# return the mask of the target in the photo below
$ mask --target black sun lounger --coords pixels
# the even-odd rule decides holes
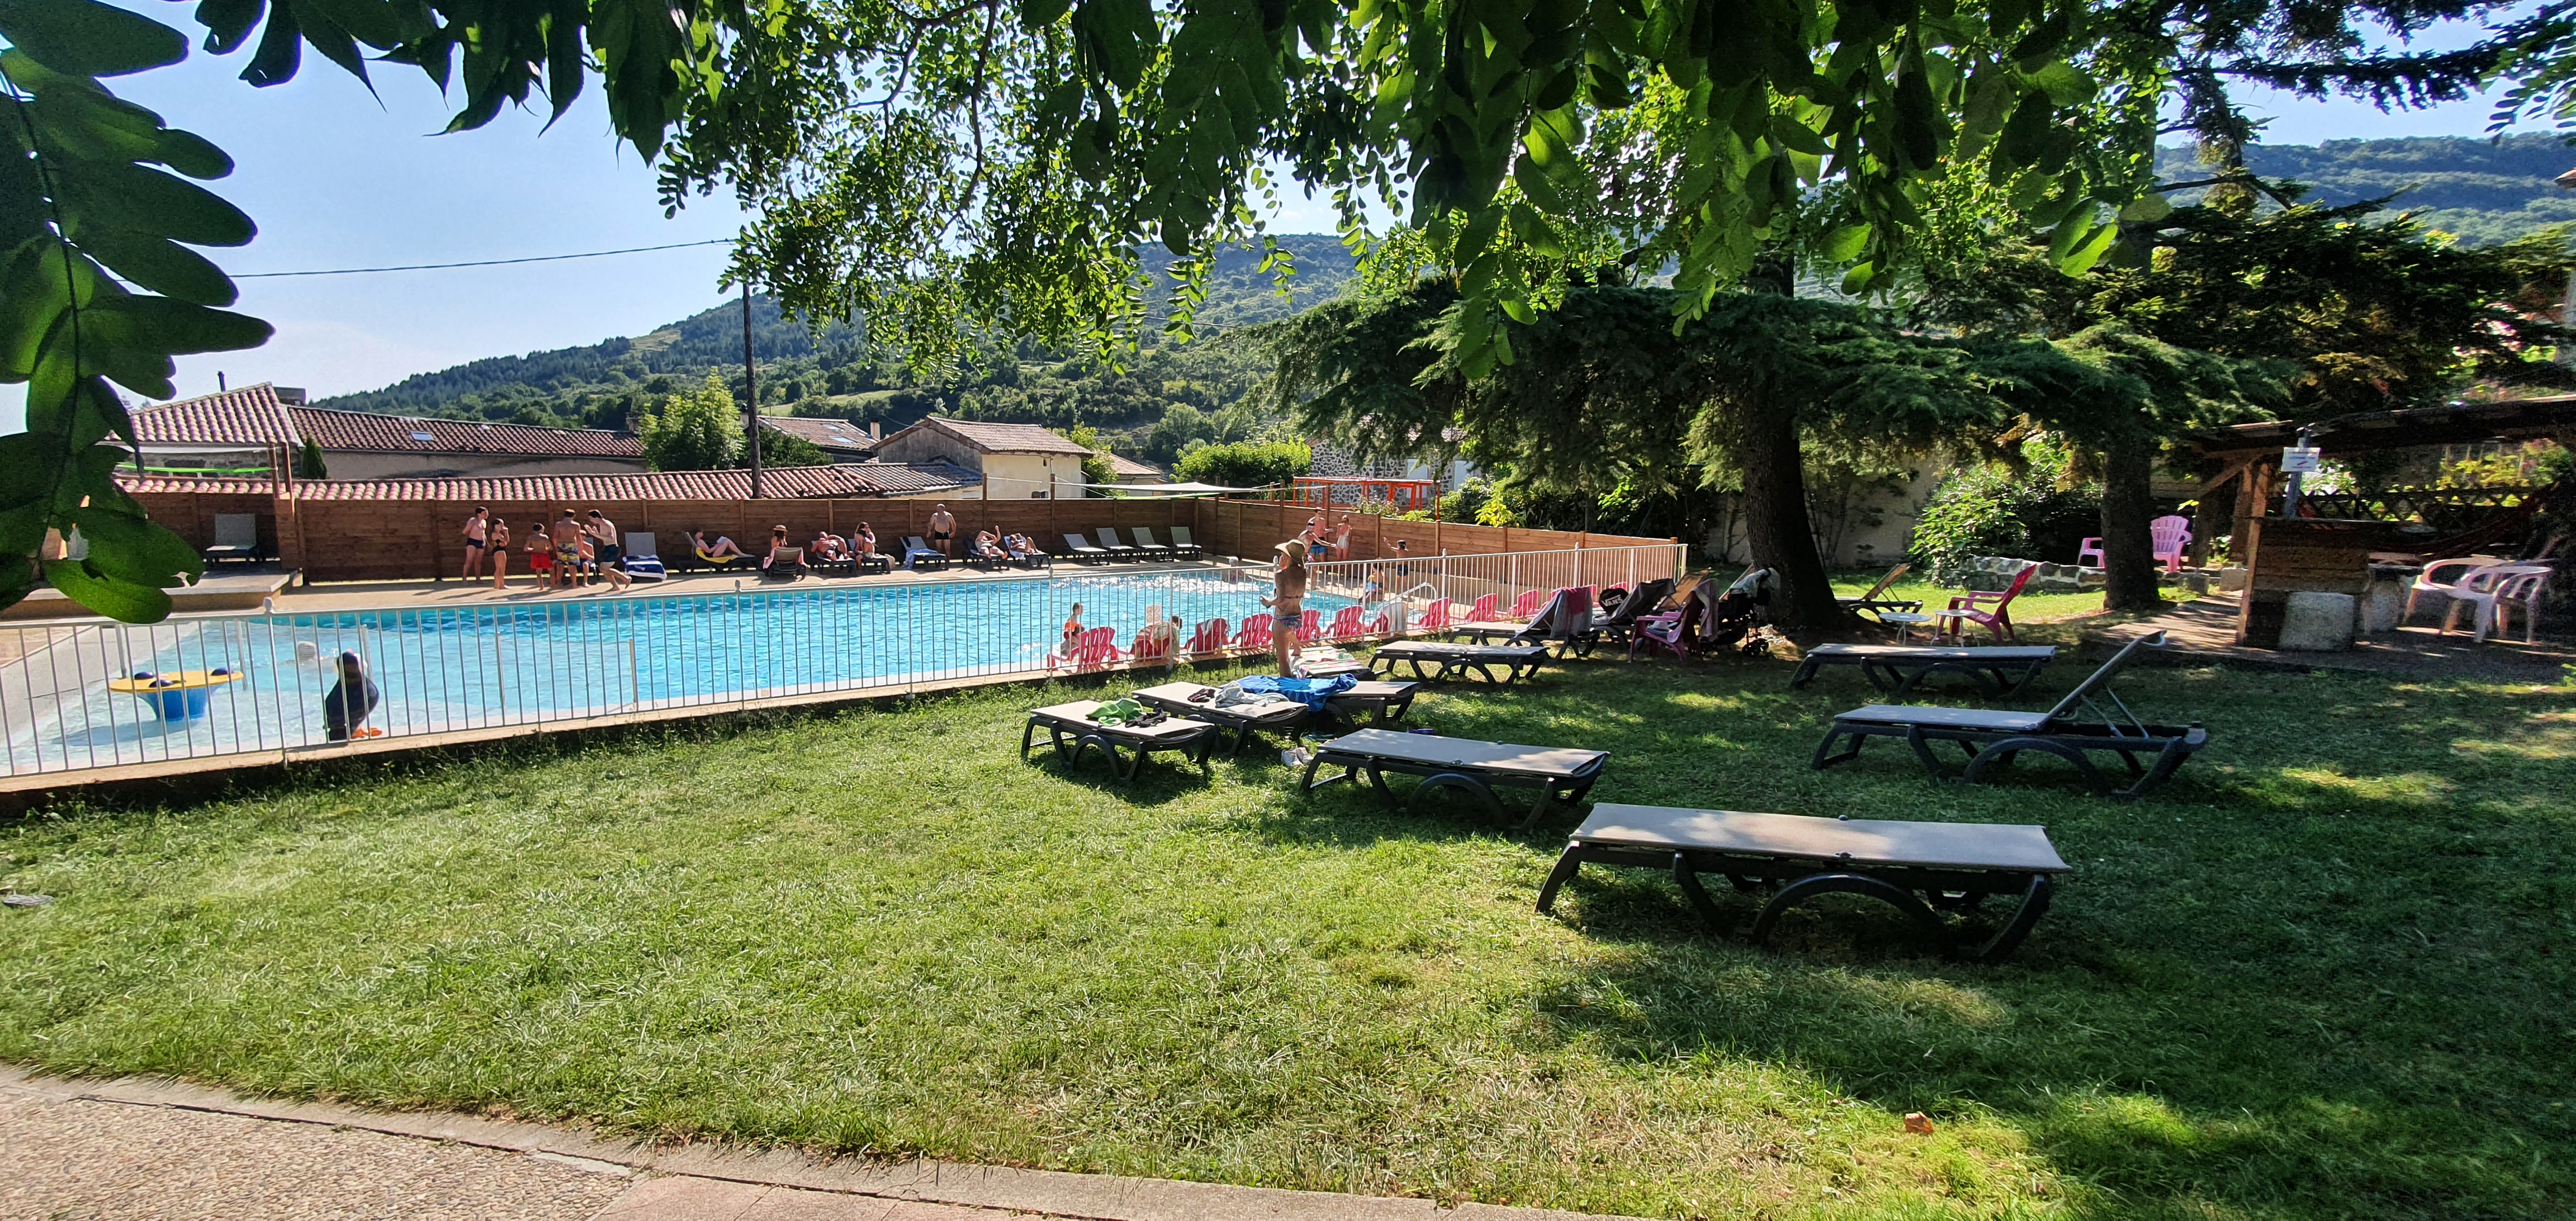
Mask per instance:
[[[1130,561],[1142,558],[1142,553],[1119,540],[1112,528],[1094,530],[1092,537],[1098,549],[1106,553],[1109,558],[1118,561]]]
[[[2049,906],[2056,876],[2070,871],[2039,826],[1852,820],[1603,803],[1573,835],[1538,897],[1537,911],[1548,913],[1559,889],[1586,863],[1668,870],[1710,932],[1726,933],[1719,912],[1696,875],[1722,874],[1741,892],[1770,894],[1744,935],[1757,945],[1766,940],[1786,910],[1819,894],[1856,893],[1880,899],[1898,908],[1936,945],[1954,956],[1976,961],[1998,961],[2018,947]],[[1966,944],[1941,913],[1970,911],[1995,894],[2016,897],[2020,903],[1982,943]]]
[[[1901,697],[1933,673],[1967,674],[1989,696],[2010,695],[2026,687],[2056,654],[2054,646],[1955,647],[1845,644],[1823,644],[1808,652],[1789,684],[1800,688],[1813,679],[1820,667],[1831,665],[1858,665],[1872,685]]]
[[[1345,726],[1358,727],[1365,721],[1367,725],[1382,726],[1403,720],[1419,689],[1420,683],[1403,681],[1364,680],[1347,690],[1327,698],[1325,712],[1327,717]]]
[[[1024,729],[1021,754],[1024,761],[1029,755],[1034,733],[1042,726],[1048,730],[1056,755],[1078,767],[1086,750],[1097,746],[1120,781],[1132,780],[1149,754],[1159,751],[1180,751],[1188,761],[1204,766],[1211,751],[1224,734],[1218,726],[1199,720],[1175,717],[1150,726],[1105,725],[1090,719],[1089,714],[1103,705],[1101,701],[1079,701],[1032,710]],[[1123,746],[1133,753],[1123,766],[1117,749]]]
[[[1078,562],[1089,564],[1110,558],[1111,553],[1104,548],[1092,546],[1080,533],[1065,533],[1063,537],[1069,555]]]
[[[1139,702],[1178,715],[1214,724],[1235,734],[1233,750],[1239,753],[1249,744],[1256,730],[1293,733],[1305,722],[1312,711],[1303,702],[1272,696],[1249,702],[1220,706],[1213,703],[1218,687],[1188,682],[1174,682],[1137,690],[1131,696]]]
[[[1096,533],[1107,543],[1117,543],[1125,545],[1138,554],[1139,558],[1150,560],[1169,559],[1172,555],[1172,549],[1155,542],[1139,527],[1134,532],[1135,542],[1125,543],[1116,527],[1101,527]]]
[[[1926,768],[1938,777],[1947,773],[1933,751],[1932,742],[1953,741],[1969,756],[1961,780],[1975,784],[1988,768],[2008,766],[2021,751],[2039,751],[2068,759],[2099,794],[2132,800],[2162,783],[2208,740],[2201,725],[2165,726],[2142,723],[2110,689],[2112,681],[2140,648],[2161,646],[2167,634],[2160,632],[2131,641],[2048,712],[2040,713],[1921,706],[1871,705],[1837,715],[1812,762],[1818,770],[1856,757],[1871,736],[1903,737]],[[2097,750],[2119,754],[2136,780],[2127,788],[2115,791],[2086,755]],[[2077,721],[2078,712],[2088,712],[2099,721]],[[1849,748],[1836,753],[1836,745],[1847,736]],[[2140,755],[2153,755],[2152,765],[2140,763]]]
[[[1415,796],[1439,787],[1457,787],[1477,796],[1499,820],[1504,812],[1493,791],[1496,786],[1526,787],[1537,792],[1530,811],[1520,827],[1533,826],[1554,802],[1577,803],[1591,788],[1608,757],[1607,752],[1494,743],[1377,729],[1365,729],[1316,744],[1300,785],[1308,790],[1355,779],[1365,771],[1371,785],[1392,805],[1403,808],[1383,779],[1387,771],[1421,777]],[[1328,767],[1343,768],[1342,775],[1315,780],[1317,770]]]
[[[1414,679],[1442,682],[1470,671],[1489,682],[1508,683],[1531,676],[1550,655],[1545,645],[1483,645],[1417,641],[1392,641],[1378,646],[1371,659],[1371,672],[1393,677],[1399,664],[1409,665]],[[1504,677],[1494,677],[1498,668]]]

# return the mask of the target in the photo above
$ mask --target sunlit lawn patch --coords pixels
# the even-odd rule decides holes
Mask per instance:
[[[1565,827],[1515,837],[1456,804],[1399,816],[1347,788],[1294,797],[1274,756],[1217,762],[1208,776],[1158,760],[1132,790],[1014,756],[1027,690],[558,752],[540,744],[167,806],[66,809],[0,830],[0,879],[61,901],[0,914],[0,1058],[70,1072],[162,1071],[252,1089],[595,1120],[625,1130],[1229,1181],[1676,1216],[2072,1213],[2201,1217],[2562,1215],[2574,1201],[2576,810],[2563,758],[2570,691],[2199,670],[2139,670],[2123,684],[2142,711],[2210,723],[2214,744],[2151,801],[2097,802],[2039,764],[2013,787],[1932,784],[1896,749],[1820,774],[1805,765],[1827,717],[1872,695],[1850,672],[1790,693],[1783,662],[1575,663],[1525,689],[1452,688],[1416,706],[1419,722],[1462,735],[1612,750],[1596,799],[1864,816],[2044,823],[2078,872],[2016,960],[1972,968],[1917,955],[1892,915],[1857,905],[1802,921],[1792,945],[1761,953],[1698,933],[1668,878],[1590,871],[1545,919],[1530,906]],[[2069,661],[2023,701],[2042,706],[2082,673]],[[1935,1117],[1933,1136],[1903,1133],[1909,1110]]]

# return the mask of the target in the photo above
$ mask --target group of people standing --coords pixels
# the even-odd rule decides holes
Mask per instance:
[[[538,590],[587,587],[595,577],[622,591],[632,583],[622,568],[623,545],[615,523],[596,508],[581,515],[566,506],[550,526],[541,521],[532,526],[522,546]],[[486,506],[478,506],[462,527],[465,553],[460,577],[469,582],[480,578],[486,561],[490,564],[494,591],[505,590],[513,532],[505,520],[491,514]]]

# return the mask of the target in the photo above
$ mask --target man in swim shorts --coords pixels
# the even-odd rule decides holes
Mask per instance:
[[[956,525],[955,519],[947,510],[943,503],[935,506],[929,522],[931,545],[945,557],[954,559],[952,540]]]
[[[479,505],[463,525],[464,557],[460,579],[470,581],[479,578],[488,546],[488,508]]]

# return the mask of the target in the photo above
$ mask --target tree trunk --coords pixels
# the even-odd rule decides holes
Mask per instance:
[[[2161,605],[2150,524],[2152,513],[2152,450],[2144,440],[2126,440],[2114,443],[2104,451],[2104,486],[2101,519],[2105,572],[2105,609],[2112,611],[2152,611]]]
[[[1803,464],[1793,410],[1779,405],[1761,404],[1748,408],[1738,455],[1743,469],[1745,532],[1754,563],[1772,570],[1778,586],[1770,609],[1773,622],[1784,629],[1820,629],[1838,626],[1842,618],[1812,533],[1803,479]]]

